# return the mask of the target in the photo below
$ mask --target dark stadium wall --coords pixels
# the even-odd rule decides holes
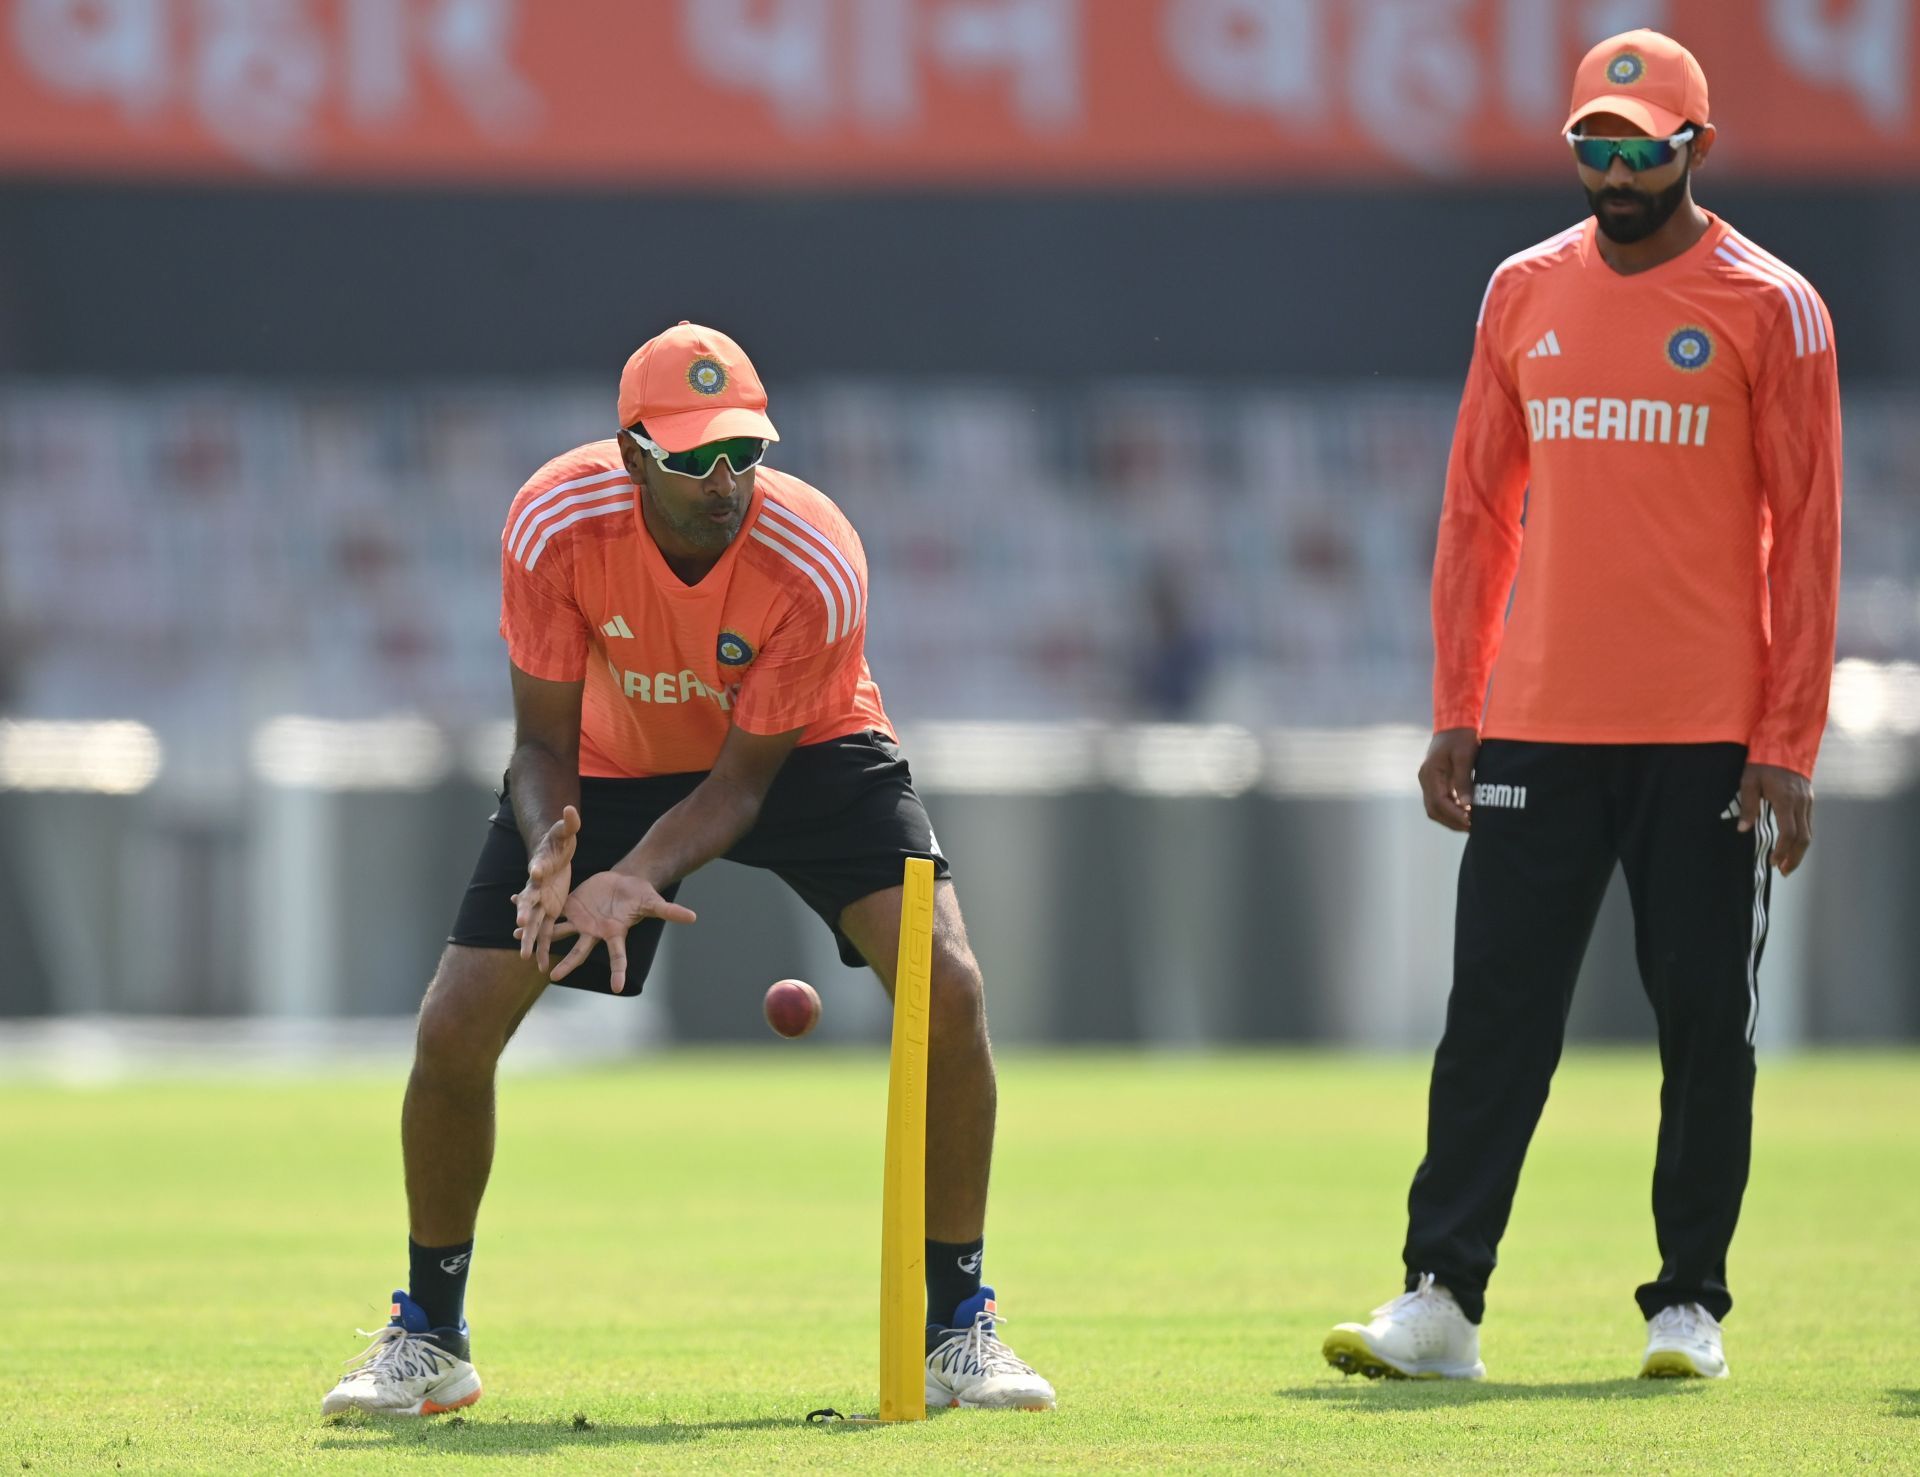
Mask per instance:
[[[1475,307],[1493,265],[1581,216],[1582,201],[1567,190],[1099,194],[769,194],[730,196],[163,189],[16,183],[0,188],[0,373],[142,376],[193,374],[309,378],[609,374],[638,340],[684,316],[737,331],[772,380],[823,373],[1452,378],[1462,373]],[[1701,199],[1811,278],[1829,300],[1849,380],[1920,378],[1920,191],[1716,189],[1706,182]]]

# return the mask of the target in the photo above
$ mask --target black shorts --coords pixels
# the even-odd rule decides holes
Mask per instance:
[[[837,925],[843,909],[866,896],[901,884],[905,858],[931,857],[938,879],[951,876],[904,758],[887,734],[871,731],[794,749],[774,779],[755,827],[726,854],[724,859],[773,871],[833,930],[842,960],[856,969],[868,963]],[[608,870],[629,853],[656,820],[689,794],[705,776],[691,773],[637,779],[581,778],[581,824],[572,874],[575,885],[593,873]],[[516,949],[514,895],[526,883],[527,854],[504,782],[495,814],[447,942],[468,947]],[[638,995],[666,925],[660,919],[645,919],[629,935],[626,995]],[[607,952],[597,946],[587,960],[559,984],[611,994]],[[669,900],[679,891],[677,883],[663,890]]]

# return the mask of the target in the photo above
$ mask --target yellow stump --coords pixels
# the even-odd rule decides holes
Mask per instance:
[[[924,1383],[925,1356],[924,1309],[926,1095],[934,905],[934,868],[931,860],[916,858],[906,861],[895,987],[884,1172],[881,1295],[880,1420],[891,1421],[925,1420]]]

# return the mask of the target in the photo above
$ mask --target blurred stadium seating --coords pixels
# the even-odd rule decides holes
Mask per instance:
[[[1114,382],[1066,391],[934,382],[822,382],[780,392],[778,465],[814,480],[855,517],[875,572],[870,660],[901,720],[1207,720],[1263,728],[1419,721],[1428,674],[1427,575],[1454,402],[1441,386],[1299,390]],[[335,391],[172,383],[155,389],[13,383],[0,398],[0,602],[14,711],[50,718],[141,718],[206,782],[240,774],[242,737],[271,713],[356,718],[411,712],[458,731],[503,714],[503,648],[496,633],[498,525],[517,485],[547,457],[606,430],[603,387],[537,384]],[[1920,660],[1920,396],[1880,390],[1848,396],[1847,577],[1839,655],[1879,664]],[[1873,725],[1915,732],[1904,681]]]
[[[823,382],[781,392],[774,405],[785,436],[773,459],[839,498],[863,533],[874,575],[870,660],[902,721],[1183,719],[1265,727],[1419,721],[1430,662],[1427,579],[1453,400],[1444,387],[1282,389],[1115,382],[1065,392],[936,380],[911,385]],[[139,717],[161,732],[170,753],[237,776],[239,735],[276,712],[351,719],[412,712],[456,730],[502,716],[504,656],[496,631],[498,527],[516,486],[548,456],[605,431],[603,387],[533,385],[299,392],[212,384],[145,389],[15,383],[0,403],[0,583],[15,707],[45,718]],[[1839,656],[1884,664],[1920,661],[1920,395],[1871,390],[1848,397],[1847,578]],[[1920,725],[1904,683],[1873,725],[1911,732]]]

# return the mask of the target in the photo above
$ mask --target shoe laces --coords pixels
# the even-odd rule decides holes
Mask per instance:
[[[1654,1332],[1662,1336],[1671,1336],[1691,1340],[1701,1339],[1717,1327],[1717,1321],[1700,1305],[1693,1303],[1666,1306],[1656,1313],[1652,1322]]]
[[[936,1351],[944,1369],[958,1364],[984,1377],[1006,1374],[1032,1375],[1036,1373],[996,1336],[996,1322],[1005,1321],[1005,1315],[983,1308],[976,1313],[973,1323],[965,1332],[943,1342]]]
[[[360,1336],[373,1339],[369,1347],[345,1362],[354,1367],[343,1378],[347,1380],[370,1379],[404,1380],[437,1377],[454,1358],[426,1335],[412,1333],[397,1324],[390,1324],[375,1331],[357,1330]]]
[[[1434,1313],[1441,1310],[1443,1306],[1458,1309],[1448,1293],[1437,1285],[1435,1273],[1422,1273],[1414,1288],[1373,1310],[1372,1317],[1391,1316],[1406,1312]]]

